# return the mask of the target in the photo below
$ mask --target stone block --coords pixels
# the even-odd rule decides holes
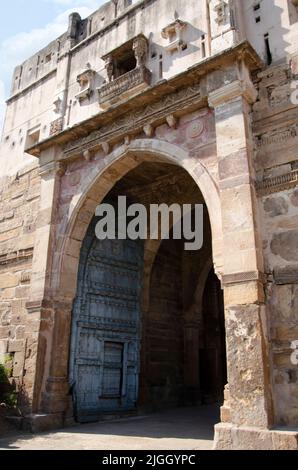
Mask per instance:
[[[298,450],[298,432],[293,431],[281,430],[283,429],[276,431],[272,431],[273,449],[276,450],[280,450],[284,451],[291,450]]]
[[[227,423],[220,423],[215,426],[215,433],[214,442],[213,446],[214,450],[232,450],[232,434],[231,436],[232,429],[232,425]]]
[[[8,273],[2,274],[0,276],[0,289],[4,288],[8,288],[15,287],[19,284],[19,276],[15,274],[7,272]]]
[[[273,450],[272,434],[269,430],[263,429],[265,430],[252,427],[244,427],[246,428],[238,427],[233,427],[231,432],[232,442],[232,448],[239,450]]]
[[[275,233],[272,240],[271,245],[271,251],[276,255],[278,255],[285,260],[291,262],[298,261],[298,230],[292,230],[280,233]]]
[[[24,341],[22,340],[12,340],[14,341],[9,341],[8,352],[11,353],[22,352],[24,349]]]
[[[0,326],[0,339],[2,339],[6,340],[8,337],[9,339],[11,328],[10,326]]]
[[[20,352],[16,352],[14,356],[13,367],[13,377],[20,377],[23,375],[24,361],[24,351]]]
[[[36,414],[30,415],[25,417],[23,423],[23,429],[30,432],[35,433],[39,433],[47,431],[52,430],[58,429],[63,427],[63,419],[62,414]]]

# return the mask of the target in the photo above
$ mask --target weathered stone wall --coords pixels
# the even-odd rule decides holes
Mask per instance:
[[[147,381],[147,406],[154,408],[181,404],[183,400],[183,387],[184,383],[183,370],[184,357],[183,344],[183,314],[182,291],[182,250],[181,242],[170,241],[163,243],[156,259],[152,273],[150,295],[151,300],[149,309],[144,320],[146,326],[144,330],[145,342],[146,367],[143,380]]]
[[[266,296],[269,319],[274,408],[276,423],[286,425],[297,425],[298,421],[297,407],[298,403],[298,382],[297,367],[291,360],[292,353],[291,344],[298,339],[297,319],[298,303],[298,233],[297,229],[298,219],[297,168],[297,145],[298,141],[297,108],[291,99],[292,90],[291,85],[297,76],[297,62],[293,60],[292,67],[278,66],[258,74],[259,100],[254,106],[254,125],[256,138],[255,164],[257,169],[258,187],[263,234],[263,243],[265,262],[265,272],[267,277]]]
[[[12,367],[12,375],[11,380],[17,392],[25,392],[24,399],[29,395],[35,374],[34,365],[32,369],[31,360],[34,354],[36,340],[25,306],[29,296],[33,252],[35,243],[35,234],[37,218],[39,208],[40,188],[40,181],[38,169],[35,165],[21,171],[14,177],[5,177],[1,179],[0,202],[0,360],[6,360]]]

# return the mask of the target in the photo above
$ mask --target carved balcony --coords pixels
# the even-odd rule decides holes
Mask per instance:
[[[144,66],[142,65],[122,75],[110,82],[104,85],[98,89],[99,97],[99,103],[101,107],[105,109],[121,101],[121,102],[134,96],[147,88],[151,83],[151,72]]]

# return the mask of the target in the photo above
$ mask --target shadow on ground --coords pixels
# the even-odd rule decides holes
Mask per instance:
[[[49,433],[43,433],[38,435],[26,434],[20,434],[5,437],[0,439],[0,449],[57,450],[71,449],[94,450],[134,450],[158,449],[162,448],[171,450],[180,449],[211,448],[214,435],[214,425],[219,422],[219,408],[212,406],[177,408],[148,415],[107,422],[103,422],[88,424],[83,424]]]

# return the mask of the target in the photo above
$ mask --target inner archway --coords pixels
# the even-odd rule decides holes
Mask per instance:
[[[222,295],[219,282],[213,270],[212,257],[212,238],[208,212],[203,196],[191,176],[183,169],[175,165],[158,162],[144,162],[129,172],[114,186],[103,202],[116,201],[118,196],[126,196],[131,203],[140,203],[147,207],[151,204],[204,204],[204,241],[202,249],[192,252],[184,250],[185,240],[152,240],[137,243],[129,240],[97,241],[95,235],[96,218],[91,224],[82,245],[76,298],[73,313],[72,340],[70,365],[74,407],[78,421],[99,419],[103,413],[142,410],[155,410],[161,407],[167,407],[221,402],[226,381],[225,349]],[[132,269],[134,276],[126,276]]]

